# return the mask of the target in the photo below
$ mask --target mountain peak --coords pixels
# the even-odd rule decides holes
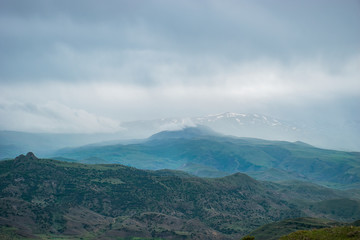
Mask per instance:
[[[225,118],[223,117],[228,118],[241,117],[245,117],[249,114],[240,113],[230,112],[223,112],[225,113],[216,114],[212,114],[205,117],[200,117],[200,119],[203,118],[210,118],[208,117],[212,118],[214,117],[217,118]]]
[[[205,126],[199,125],[195,127],[186,127],[180,130],[170,131],[164,131],[157,133],[153,135],[148,139],[152,140],[169,139],[180,138],[186,138],[186,139],[199,137],[206,136],[217,136],[221,135],[217,133],[210,128]]]
[[[15,158],[16,161],[22,161],[26,160],[30,161],[34,160],[38,160],[38,158],[33,154],[35,153],[29,152],[25,155],[22,154]]]

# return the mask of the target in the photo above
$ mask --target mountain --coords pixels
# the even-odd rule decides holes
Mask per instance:
[[[321,216],[315,211],[311,211],[309,206],[322,203],[309,197],[309,193],[295,192],[291,190],[284,194],[285,187],[274,183],[259,182],[244,174],[238,173],[226,177],[206,179],[171,170],[153,171],[140,170],[122,165],[89,165],[37,158],[34,154],[29,153],[10,160],[0,161],[0,216],[1,234],[13,233],[17,235],[47,239],[61,238],[112,239],[131,237],[177,239],[238,239],[253,230],[265,224],[275,221],[309,215]],[[320,191],[315,198],[330,201],[344,196],[329,188],[328,191]],[[333,219],[344,218],[344,214],[334,212]],[[349,214],[346,221],[353,221],[354,216]]]
[[[122,128],[123,126],[126,132],[137,132],[136,137],[141,138],[151,135],[157,132],[179,130],[188,127],[205,126],[219,133],[242,137],[248,137],[268,139],[276,139],[297,140],[298,136],[301,131],[300,127],[294,123],[290,123],[268,116],[260,114],[255,114],[233,113],[227,112],[225,113],[198,117],[176,118],[166,118],[150,120],[146,120],[127,122],[122,123]]]
[[[24,152],[32,151],[36,152],[41,156],[46,156],[50,154],[56,150],[67,147],[78,147],[83,145],[96,143],[99,145],[104,145],[99,142],[107,141],[107,144],[112,143],[112,141],[116,141],[116,143],[127,143],[132,141],[125,141],[123,137],[117,133],[77,134],[43,133],[34,133],[10,131],[0,131],[0,159],[13,158],[19,155]],[[118,139],[123,139],[122,142]]]
[[[290,140],[297,140],[297,136],[301,130],[299,126],[294,123],[290,123],[268,116],[260,114],[254,114],[234,113],[228,112],[222,114],[210,115],[203,117],[192,118],[192,121],[196,124],[208,126],[218,132],[230,135],[244,137],[260,138],[264,139],[281,140],[285,139]]]
[[[319,147],[351,151],[360,151],[360,121],[349,121],[336,125],[330,125],[323,122],[320,123],[314,122],[310,119],[306,121],[286,121],[262,114],[236,113],[227,112],[227,113],[195,117],[165,118],[159,119],[122,122],[120,131],[111,133],[74,134],[72,133],[32,133],[9,131],[0,131],[0,159],[13,158],[24,152],[31,151],[36,151],[39,156],[47,157],[55,150],[68,147],[77,147],[91,144],[102,145],[135,143],[137,139],[143,139],[162,131],[169,131],[180,130],[186,127],[206,126],[221,134],[242,137],[258,138],[270,140],[299,141],[306,142]]]
[[[299,180],[312,182],[335,188],[360,188],[360,153],[329,150],[321,149],[299,142],[270,141],[258,139],[230,137],[191,127],[176,131],[165,131],[154,135],[142,143],[123,145],[95,146],[85,146],[80,148],[64,149],[56,152],[53,156],[65,158],[84,163],[117,163],[144,169],[150,169],[154,170],[167,168],[187,171],[192,174],[197,174],[201,176],[214,177],[227,175],[238,172],[248,173],[252,176],[261,180],[279,181],[286,180]],[[98,159],[94,162],[90,159]]]
[[[352,121],[338,122],[334,125],[331,120],[321,122],[317,122],[310,118],[306,118],[301,120],[284,120],[263,114],[226,112],[225,113],[194,117],[167,118],[126,122],[121,123],[124,129],[123,133],[131,136],[134,138],[145,138],[155,133],[167,130],[178,130],[187,127],[193,127],[199,125],[206,126],[222,134],[240,137],[260,138],[270,140],[297,141],[303,141],[319,147],[332,149],[352,151],[360,151],[360,121]],[[289,115],[287,118],[292,119]]]
[[[211,136],[220,136],[220,134],[207,127],[203,126],[198,126],[196,127],[186,127],[180,130],[176,131],[163,131],[150,136],[148,140],[152,141],[153,140],[175,139],[189,139],[202,137]]]

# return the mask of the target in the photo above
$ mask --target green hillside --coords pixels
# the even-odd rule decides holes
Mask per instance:
[[[310,202],[304,201],[305,197],[300,190],[284,192],[285,187],[279,184],[259,182],[244,174],[238,173],[227,177],[206,179],[192,176],[178,171],[165,170],[157,171],[146,171],[120,165],[89,165],[36,158],[32,153],[18,157],[14,160],[0,161],[0,224],[10,235],[13,231],[18,235],[29,237],[42,236],[45,240],[48,235],[67,237],[75,236],[90,239],[119,239],[129,237],[187,239],[238,239],[253,230],[265,224],[289,218],[294,218],[310,214],[316,216],[323,214],[321,210],[311,211],[310,205],[324,201],[343,197],[339,191],[330,190],[319,192],[313,200],[306,195]],[[334,211],[333,218],[344,218],[343,214]],[[345,220],[351,221],[354,217],[351,213]]]
[[[322,229],[310,230],[307,231],[303,230],[297,231],[286,236],[281,237],[280,240],[305,240],[303,239],[312,240],[356,240],[360,239],[360,227],[348,226],[339,226],[341,227],[326,228]]]
[[[309,218],[299,218],[295,219],[289,219],[278,222],[267,224],[257,229],[248,235],[254,236],[256,240],[277,240],[283,236],[299,230],[306,230],[323,228],[327,228],[337,226],[345,225],[345,223],[325,219]]]
[[[150,169],[154,170],[162,168],[183,170],[199,176],[215,177],[238,172],[245,172],[260,180],[276,181],[289,180],[299,180],[312,182],[334,188],[360,188],[360,153],[352,152],[345,152],[321,149],[299,142],[294,143],[277,141],[268,141],[256,139],[229,137],[196,132],[183,130],[175,132],[165,132],[157,135],[142,143],[125,145],[95,146],[88,146],[72,149],[65,149],[55,152],[54,156],[72,159],[77,162],[88,163],[118,163],[143,169]]]

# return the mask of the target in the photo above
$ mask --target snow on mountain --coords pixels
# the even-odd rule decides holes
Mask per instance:
[[[207,126],[220,133],[242,137],[252,137],[277,140],[287,140],[294,141],[299,139],[295,136],[301,132],[300,127],[272,117],[260,114],[251,114],[227,112],[226,113],[203,116],[199,117],[181,118],[167,118],[144,121],[123,122],[122,126],[135,135],[134,137],[146,137],[158,132],[166,130],[178,130],[187,127],[193,127],[199,125]]]
[[[233,135],[241,137],[252,137],[269,139],[284,140],[297,140],[297,136],[302,131],[299,127],[294,124],[290,123],[268,116],[260,114],[253,114],[237,113],[227,112],[222,114],[210,115],[203,117],[193,118],[193,122],[200,125],[204,125],[224,134]]]
[[[50,152],[55,149],[67,147],[74,147],[89,144],[100,144],[131,143],[135,141],[134,139],[143,139],[160,132],[165,131],[179,130],[188,127],[195,127],[200,125],[208,127],[218,133],[240,137],[248,137],[265,139],[270,140],[301,141],[318,147],[341,150],[360,152],[360,121],[349,121],[342,124],[326,124],[323,122],[318,123],[310,119],[308,123],[301,122],[299,123],[285,121],[261,114],[238,113],[226,112],[226,113],[203,116],[183,118],[166,118],[160,119],[125,122],[121,125],[122,131],[111,133],[87,134],[54,134],[26,133],[6,131],[0,131],[0,159],[8,157],[12,158],[24,152],[32,151],[44,157]]]
[[[206,124],[210,122],[217,122],[217,121],[226,119],[232,121],[236,121],[239,125],[252,124],[252,125],[257,124],[262,124],[270,126],[285,125],[278,120],[268,116],[256,114],[252,114],[234,113],[228,112],[226,113],[213,115],[209,115],[205,117],[201,117],[193,118],[193,121],[197,123],[198,124]]]

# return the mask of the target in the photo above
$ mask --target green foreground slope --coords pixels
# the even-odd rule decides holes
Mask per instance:
[[[342,227],[324,228],[325,229],[307,230],[308,231],[303,230],[297,231],[286,236],[281,237],[279,240],[356,240],[360,239],[360,227],[348,226],[340,226]]]
[[[345,223],[326,219],[312,218],[307,217],[305,218],[288,219],[278,222],[271,223],[263,226],[250,233],[249,235],[254,236],[256,240],[276,240],[283,236],[299,230],[308,230],[313,229],[328,228],[330,227],[346,225]]]

